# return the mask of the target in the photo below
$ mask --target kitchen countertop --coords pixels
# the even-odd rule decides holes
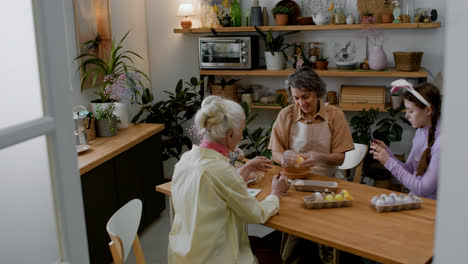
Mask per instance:
[[[143,123],[139,124],[130,124],[128,128],[118,130],[116,135],[111,137],[97,137],[89,142],[90,149],[78,155],[78,165],[81,175],[93,169],[116,156],[163,130],[165,125],[161,124],[152,124]]]

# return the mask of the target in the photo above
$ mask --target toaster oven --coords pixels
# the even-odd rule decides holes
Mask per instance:
[[[200,69],[251,69],[256,67],[258,63],[258,36],[225,36],[221,37],[199,37],[199,55]]]

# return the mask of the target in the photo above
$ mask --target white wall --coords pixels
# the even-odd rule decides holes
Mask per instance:
[[[447,39],[445,65],[446,63],[446,79],[445,83],[446,91],[442,112],[441,167],[439,185],[435,245],[435,263],[467,263],[468,242],[467,244],[468,230],[467,226],[468,220],[468,212],[466,208],[468,201],[466,190],[468,183],[466,172],[468,142],[466,138],[468,126],[467,119],[464,115],[466,111],[466,99],[468,95],[464,62],[468,60],[468,53],[464,52],[468,38],[466,34],[468,23],[463,15],[468,8],[468,2],[461,0],[448,1],[447,13],[451,14],[447,22]]]

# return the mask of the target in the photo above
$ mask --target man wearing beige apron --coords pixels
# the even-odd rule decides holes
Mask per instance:
[[[341,109],[325,103],[320,99],[325,92],[325,84],[313,70],[307,67],[299,68],[288,77],[288,93],[295,103],[281,110],[273,126],[269,147],[272,151],[273,160],[285,167],[295,166],[299,155],[305,159],[297,165],[301,167],[309,167],[313,174],[335,177],[336,167],[343,163],[345,156],[345,152],[354,149],[354,145],[349,126]],[[289,235],[283,251],[283,260],[287,263],[321,263],[316,244],[294,236]]]

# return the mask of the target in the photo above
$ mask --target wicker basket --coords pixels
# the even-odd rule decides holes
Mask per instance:
[[[220,96],[226,98],[224,99],[229,99],[236,102],[240,102],[239,99],[238,95],[237,86],[236,84],[228,85],[223,86],[219,84],[212,84],[211,87],[211,94],[214,95]]]
[[[88,141],[91,140],[95,139],[96,137],[95,121],[95,117],[93,116],[89,118],[86,118],[84,121],[85,130],[87,137]]]
[[[415,71],[419,71],[422,58],[423,54],[423,52],[393,52],[396,68],[396,70],[401,71],[408,71],[410,72]]]

